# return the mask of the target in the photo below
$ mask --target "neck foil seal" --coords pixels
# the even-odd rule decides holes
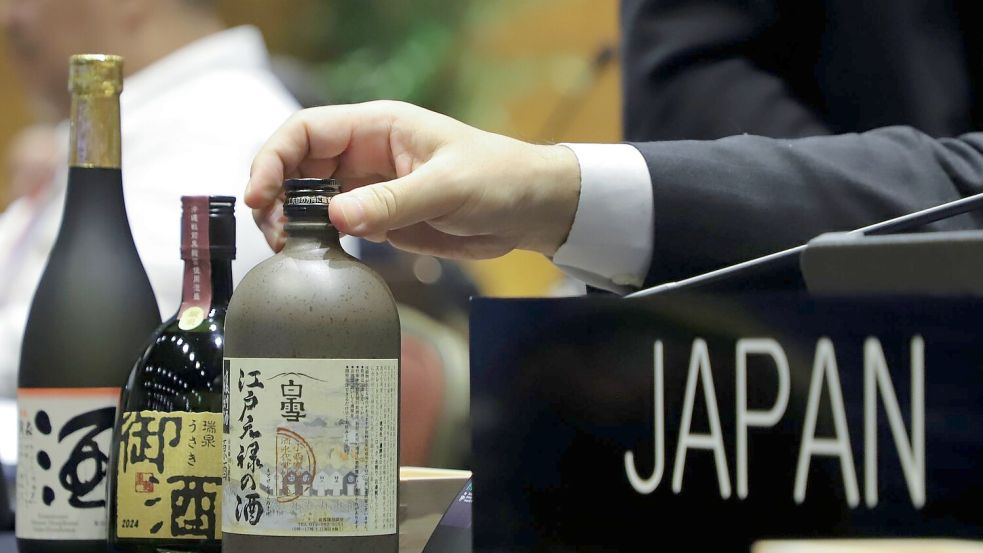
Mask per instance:
[[[235,198],[230,196],[183,196],[182,203],[181,257],[186,262],[183,284],[182,303],[179,309],[179,329],[188,330],[196,328],[206,319],[211,309],[212,297],[212,259],[230,260],[235,257],[235,225],[234,212]]]

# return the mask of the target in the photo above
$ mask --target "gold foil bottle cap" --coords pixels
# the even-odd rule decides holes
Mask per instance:
[[[70,165],[74,167],[106,168],[117,169],[121,166],[120,94],[123,88],[123,59],[119,56],[95,54],[73,55],[70,60],[69,89],[72,98],[70,117],[71,124],[70,141]]]
[[[94,95],[105,96],[118,95],[122,92],[123,84],[123,58],[115,55],[95,54],[73,55],[70,60],[69,91],[74,95]]]

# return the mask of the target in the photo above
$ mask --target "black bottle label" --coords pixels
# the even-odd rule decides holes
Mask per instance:
[[[135,539],[221,539],[222,453],[221,414],[210,412],[172,412],[141,411],[123,413],[117,467],[117,507],[116,533],[119,538]]]
[[[18,431],[17,501],[16,536],[23,539],[64,540],[103,540],[107,537],[105,482],[112,429],[120,388],[19,388],[18,393],[19,426]]]
[[[398,359],[232,359],[226,359],[229,367],[226,406],[229,424],[227,447],[223,531],[241,534],[287,536],[361,536],[395,534],[397,513]]]

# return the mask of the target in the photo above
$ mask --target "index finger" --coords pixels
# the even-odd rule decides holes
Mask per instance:
[[[312,151],[311,136],[309,120],[316,117],[315,111],[329,108],[315,108],[297,112],[285,121],[270,137],[255,156],[250,171],[250,177],[244,196],[245,203],[255,209],[268,209],[280,194],[282,183],[286,175],[294,174],[303,160],[309,157]],[[333,126],[328,125],[328,133],[334,133]],[[339,137],[335,137],[330,142],[338,142]]]
[[[333,176],[338,167],[341,156],[352,146],[353,138],[357,133],[364,139],[373,136],[384,138],[383,142],[387,144],[392,112],[377,102],[352,105],[326,106],[301,110],[289,118],[267,141],[257,154],[253,162],[244,198],[247,205],[256,209],[265,209],[272,205],[280,193],[284,178],[298,176],[302,168],[314,165],[325,174],[309,175],[325,178]],[[388,166],[390,162],[388,154],[382,157]]]

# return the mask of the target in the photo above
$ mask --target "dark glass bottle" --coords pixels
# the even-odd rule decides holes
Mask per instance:
[[[400,329],[395,302],[383,279],[341,249],[337,230],[328,222],[327,207],[331,197],[339,193],[340,185],[334,180],[294,179],[286,181],[285,228],[288,238],[282,251],[247,273],[230,302],[226,326],[225,395],[224,415],[227,471],[224,485],[223,550],[229,553],[312,552],[389,553],[397,552],[399,367]]]
[[[119,94],[122,88],[122,59],[116,56],[88,55],[72,57],[70,64],[71,120],[70,166],[63,222],[31,306],[22,348],[18,384],[19,439],[18,448],[16,535],[20,552],[104,552],[106,547],[105,479],[115,407],[126,376],[149,333],[160,323],[158,306],[133,241],[124,206],[120,166]]]
[[[234,197],[183,197],[182,254],[185,264],[182,304],[177,314],[160,326],[132,370],[121,399],[112,445],[109,531],[111,551],[134,552],[191,551],[219,552],[221,545],[222,449],[222,369],[225,315],[233,287],[231,263],[235,256]]]

